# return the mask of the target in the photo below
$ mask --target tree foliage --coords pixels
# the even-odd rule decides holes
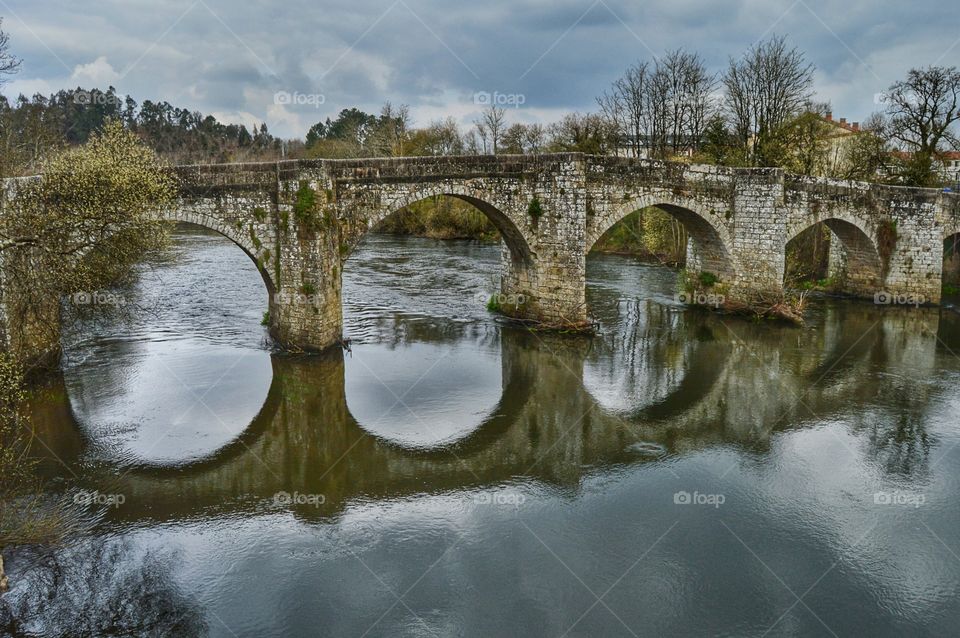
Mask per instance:
[[[329,117],[324,121],[315,123],[306,134],[306,157],[341,158],[349,158],[383,156],[399,156],[405,154],[408,145],[410,122],[409,109],[405,106],[395,107],[388,101],[382,109],[379,116],[370,114],[356,108],[343,109],[333,121]]]
[[[699,151],[705,132],[717,109],[713,94],[717,84],[716,75],[708,72],[705,62],[699,54],[679,49],[667,53],[651,63],[641,61],[633,65],[597,100],[602,112],[623,147],[635,158],[647,155],[658,158],[667,158],[685,153]]]
[[[2,291],[8,301],[5,325],[7,339],[15,355],[25,357],[59,341],[60,321],[52,322],[62,297],[104,290],[130,277],[133,267],[147,252],[162,246],[166,238],[166,228],[155,213],[170,202],[176,190],[173,175],[135,135],[116,121],[107,124],[102,133],[94,135],[87,144],[66,150],[45,162],[42,177],[19,180],[0,218],[0,257],[3,261]]]
[[[889,121],[888,129],[890,138],[900,150],[908,154],[902,165],[901,176],[904,183],[920,186],[932,186],[940,182],[936,164],[945,150],[960,148],[960,139],[954,129],[955,124],[960,118],[960,71],[955,67],[932,66],[922,69],[911,69],[906,78],[893,84],[885,96]]]
[[[754,46],[741,58],[731,59],[722,80],[725,90],[725,105],[733,130],[743,146],[747,149],[752,163],[761,166],[774,165],[776,155],[774,137],[787,121],[803,113],[812,96],[814,66],[806,62],[804,54],[795,48],[788,48],[785,38],[775,36]]]
[[[825,105],[808,104],[802,113],[787,120],[770,134],[765,144],[764,154],[766,162],[771,165],[781,167],[792,173],[811,176],[832,174],[836,158],[832,156],[837,151],[832,144],[835,128],[823,117],[829,108]]]
[[[84,144],[100,131],[108,121],[118,121],[135,134],[149,147],[172,163],[223,162],[279,158],[286,144],[270,134],[264,122],[251,131],[243,124],[223,124],[212,116],[174,106],[164,101],[157,102],[146,100],[140,105],[131,97],[118,95],[112,86],[105,90],[79,88],[59,91],[49,96],[37,94],[30,98],[22,95],[11,103],[6,97],[0,96],[0,148],[2,152],[4,174],[36,174],[46,159],[63,147]]]

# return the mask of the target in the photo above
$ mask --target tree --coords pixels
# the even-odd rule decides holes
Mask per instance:
[[[377,156],[399,156],[407,153],[406,146],[409,141],[410,116],[408,106],[395,107],[388,101],[382,109],[379,116],[372,115],[356,108],[342,109],[335,120],[327,120],[313,125],[306,136],[307,155],[311,157],[346,158]]]
[[[174,177],[136,136],[114,121],[86,145],[67,150],[46,163],[42,177],[21,181],[13,193],[8,193],[0,223],[0,298],[3,302],[2,340],[7,352],[0,354],[0,465],[4,477],[0,485],[0,550],[12,545],[52,542],[70,525],[61,508],[47,506],[38,495],[21,412],[24,367],[38,363],[37,355],[59,349],[61,302],[66,297],[77,303],[90,300],[92,293],[132,278],[134,266],[146,252],[163,245],[167,226],[158,221],[155,212],[173,199]],[[0,588],[6,586],[0,554]]]
[[[551,124],[549,128],[549,137],[548,150],[554,152],[579,152],[602,155],[613,151],[617,142],[615,132],[611,125],[603,116],[596,114],[586,114],[572,113],[565,116],[561,121]]]
[[[736,135],[747,152],[751,163],[762,166],[771,165],[766,155],[771,138],[790,118],[800,115],[811,98],[814,67],[806,62],[803,54],[795,48],[788,49],[784,37],[775,37],[755,45],[739,60],[731,59],[722,80],[725,90],[725,105]]]
[[[955,67],[945,67],[931,66],[924,69],[911,69],[906,79],[893,84],[885,96],[891,138],[911,157],[905,162],[902,176],[905,183],[918,186],[932,186],[938,182],[936,166],[940,154],[948,147],[959,148],[960,140],[952,127],[960,118],[960,71]]]
[[[342,109],[336,120],[327,122],[325,138],[348,141],[355,144],[362,149],[368,136],[376,123],[376,117],[366,113],[356,108]]]
[[[535,154],[541,151],[545,141],[545,132],[542,125],[538,124],[527,125],[520,123],[514,123],[507,128],[502,137],[501,150],[508,154]]]
[[[326,124],[323,122],[317,122],[309,129],[305,139],[306,147],[310,148],[326,137]]]
[[[546,143],[546,130],[542,124],[536,123],[525,127],[525,147],[527,153],[536,154],[541,153]]]
[[[505,123],[505,110],[501,107],[491,104],[482,112],[480,118],[474,121],[479,136],[483,142],[483,152],[487,152],[487,143],[489,142],[489,147],[492,154],[497,155],[499,144],[504,131]]]
[[[625,144],[633,157],[641,157],[644,150],[644,139],[648,133],[649,121],[647,93],[649,77],[649,63],[639,62],[627,69],[624,76],[615,81],[610,91],[601,95],[597,100],[602,112],[620,141]]]
[[[669,150],[675,155],[688,150],[697,150],[707,122],[713,108],[711,97],[716,85],[716,78],[707,72],[705,64],[699,54],[687,52],[681,49],[669,52],[657,62],[656,72],[665,91],[665,132],[669,141]]]
[[[59,307],[61,297],[103,290],[131,278],[134,266],[146,252],[163,245],[167,226],[157,220],[156,211],[170,202],[175,189],[173,176],[160,162],[155,154],[115,120],[85,145],[66,150],[46,163],[42,177],[21,181],[6,203],[0,222],[0,258],[4,264],[0,289],[7,311],[3,327],[5,340],[14,356],[29,364],[33,354],[56,349],[60,336]]]
[[[2,28],[2,18],[0,18],[0,86],[6,83],[8,76],[15,74],[19,70],[20,64],[20,60],[11,53],[10,48],[9,35]],[[7,156],[5,152],[2,157],[3,164],[0,167],[0,174],[7,175],[8,165]],[[7,127],[3,126],[1,131],[6,138],[7,136]],[[4,97],[3,102],[4,106],[9,106]]]
[[[425,128],[411,131],[409,140],[410,154],[415,156],[424,155],[459,155],[464,153],[464,143],[458,125],[451,116],[445,119],[433,121]]]
[[[703,60],[698,54],[678,49],[667,53],[651,65],[646,62],[639,62],[627,69],[625,75],[614,82],[613,86],[598,99],[598,103],[618,142],[619,147],[625,147],[631,156],[640,157],[647,153],[652,157],[665,158],[699,150],[706,127],[716,109],[712,96],[717,83],[715,75],[709,73]]]
[[[861,128],[860,132],[850,137],[843,149],[843,156],[838,163],[839,169],[834,176],[844,179],[852,180],[873,181],[890,173],[891,151],[888,119],[882,114],[877,113],[870,116]]]
[[[511,154],[522,154],[524,150],[525,126],[521,123],[514,123],[507,128],[504,132],[501,147],[504,153]]]
[[[388,100],[382,108],[380,116],[373,122],[368,138],[365,145],[369,153],[375,156],[404,156],[410,125],[409,107],[405,105],[394,107]]]
[[[825,119],[825,115],[829,110],[829,106],[824,104],[810,104],[803,113],[788,120],[770,134],[765,150],[766,160],[769,165],[781,167],[792,173],[809,176],[830,174],[832,170],[831,153],[831,137],[833,129],[830,123]]]
[[[17,73],[22,61],[10,52],[9,34],[4,31],[2,27],[3,18],[0,18],[0,84],[5,83],[5,77]]]
[[[731,166],[743,166],[746,161],[743,148],[738,142],[737,137],[729,130],[723,117],[716,113],[707,123],[704,130],[699,154],[695,156],[697,160],[704,163]]]

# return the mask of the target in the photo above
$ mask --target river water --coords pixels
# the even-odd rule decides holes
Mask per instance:
[[[175,257],[149,264],[131,297],[139,309],[132,319],[102,321],[70,339],[64,371],[33,402],[34,425],[45,450],[48,489],[99,515],[91,529],[57,554],[67,582],[31,621],[49,634],[79,626],[104,627],[112,614],[136,619],[159,635],[266,636],[888,636],[955,635],[960,612],[960,316],[948,309],[876,307],[866,302],[816,300],[804,328],[725,317],[686,308],[675,302],[676,273],[619,256],[590,256],[587,301],[602,330],[594,339],[537,334],[500,324],[483,306],[499,275],[499,249],[491,245],[372,235],[344,268],[344,318],[352,351],[311,357],[274,353],[261,325],[267,293],[252,262],[226,239],[188,226],[175,234]],[[15,600],[44,570],[16,556],[9,564]]]

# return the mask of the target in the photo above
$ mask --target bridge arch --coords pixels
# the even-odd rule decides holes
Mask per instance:
[[[826,214],[813,216],[791,226],[785,237],[785,246],[805,231],[821,223],[831,231],[833,237],[840,241],[840,247],[835,247],[832,251],[831,275],[841,278],[842,288],[847,292],[859,295],[873,295],[882,288],[884,276],[882,260],[874,238],[876,229],[859,217],[844,210],[834,210]]]
[[[161,221],[192,224],[215,232],[229,240],[242,250],[255,264],[262,278],[268,293],[271,305],[276,291],[273,279],[257,257],[257,250],[247,233],[245,236],[245,228],[238,228],[231,226],[218,217],[193,211],[189,207],[177,206],[171,210],[165,211],[161,214]]]
[[[585,248],[588,254],[602,236],[616,224],[635,211],[650,207],[655,207],[665,212],[683,225],[689,237],[692,254],[688,254],[688,262],[696,262],[692,265],[698,270],[713,272],[723,280],[733,280],[736,273],[732,256],[733,241],[725,219],[714,210],[695,200],[670,193],[658,191],[627,198],[615,206],[612,211],[588,226]]]
[[[535,255],[531,247],[533,234],[528,227],[527,221],[517,214],[508,213],[513,207],[508,202],[465,184],[447,184],[425,184],[412,189],[407,186],[397,197],[383,197],[383,204],[368,219],[367,232],[374,229],[390,216],[416,203],[438,196],[451,197],[465,202],[471,205],[487,217],[500,234],[513,264],[528,266],[533,264]],[[356,244],[362,240],[362,236],[357,238]]]

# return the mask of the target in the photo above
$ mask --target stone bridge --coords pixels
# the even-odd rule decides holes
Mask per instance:
[[[294,350],[322,350],[341,339],[341,270],[354,248],[386,217],[415,202],[442,194],[472,203],[490,219],[503,237],[501,288],[508,299],[524,299],[524,303],[507,309],[517,317],[559,327],[580,324],[589,319],[585,299],[585,259],[591,248],[606,231],[632,211],[655,205],[681,222],[689,235],[687,270],[714,273],[728,298],[783,290],[787,242],[821,221],[832,230],[831,269],[841,291],[870,298],[882,291],[938,303],[940,299],[944,240],[960,231],[960,195],[929,189],[914,189],[791,176],[778,169],[738,169],[568,153],[531,156],[470,156],[341,160],[295,160],[266,163],[180,166],[175,169],[181,184],[180,202],[164,217],[212,228],[235,242],[256,262],[269,292],[271,334],[283,345]]]

